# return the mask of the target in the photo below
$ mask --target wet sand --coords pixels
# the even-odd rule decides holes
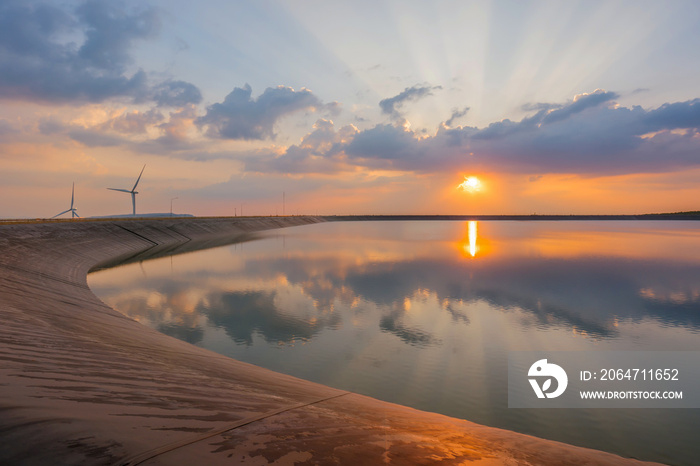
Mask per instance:
[[[96,268],[167,254],[177,247],[192,250],[249,239],[258,231],[325,221],[319,217],[262,218],[158,219],[8,224],[0,227],[0,464],[25,465],[73,464],[96,465],[343,464],[606,465],[648,464],[602,452],[549,441],[384,402],[291,377],[227,358],[148,329],[103,304],[87,287],[86,274]]]

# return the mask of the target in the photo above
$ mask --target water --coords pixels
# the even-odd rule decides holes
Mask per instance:
[[[320,224],[268,232],[256,241],[133,264],[89,275],[90,287],[103,301],[140,322],[175,337],[237,359],[321,383],[429,411],[631,457],[674,464],[695,464],[700,452],[696,431],[700,428],[700,409],[508,409],[507,404],[507,360],[509,351],[700,350],[700,223],[686,222],[349,222]]]

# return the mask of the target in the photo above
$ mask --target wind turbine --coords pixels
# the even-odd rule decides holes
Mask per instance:
[[[136,198],[136,194],[138,194],[139,193],[135,190],[139,182],[146,165],[144,163],[144,166],[133,188],[130,190],[114,188],[108,188],[106,189],[123,192],[130,193],[132,198],[133,212],[134,217],[136,214],[136,207],[135,209],[136,201],[135,203]]]
[[[74,181],[73,183],[71,200],[71,204],[69,209],[62,212],[58,214],[53,217],[51,217],[52,219],[60,216],[66,213],[71,212],[72,214],[71,218],[80,217],[77,213],[76,209],[74,207]]]

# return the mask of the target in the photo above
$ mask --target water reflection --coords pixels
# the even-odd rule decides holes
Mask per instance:
[[[299,340],[304,341],[309,340],[324,327],[338,324],[340,317],[335,315],[305,319],[286,314],[278,309],[275,300],[277,294],[273,291],[260,292],[256,291],[244,291],[240,292],[227,292],[209,296],[206,303],[201,305],[197,310],[202,314],[206,315],[210,323],[217,327],[224,329],[226,333],[236,343],[248,345],[253,345],[253,334],[261,336],[265,341],[275,343]]]
[[[461,245],[464,252],[473,258],[476,256],[477,250],[477,221],[468,221],[467,224],[468,232],[466,240]]]
[[[283,230],[258,241],[131,265],[90,275],[90,286],[105,302],[133,318],[173,336],[255,364],[387,400],[541,436],[643,458],[681,463],[700,453],[691,439],[700,423],[700,415],[686,412],[669,413],[575,410],[508,410],[506,393],[507,353],[514,350],[595,350],[599,349],[700,350],[700,228],[693,223],[593,222],[360,222],[306,226]]]

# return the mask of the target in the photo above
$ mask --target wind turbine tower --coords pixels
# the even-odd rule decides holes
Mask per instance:
[[[69,212],[71,212],[71,218],[80,217],[77,213],[76,209],[74,207],[74,181],[73,183],[71,201],[70,208],[58,214],[53,217],[51,217],[52,219]]]
[[[136,216],[136,194],[139,194],[137,193],[136,188],[139,182],[146,165],[144,163],[144,165],[140,174],[139,175],[133,188],[130,190],[115,188],[108,188],[106,189],[117,191],[129,193],[131,194],[132,200],[133,211],[132,215]]]

